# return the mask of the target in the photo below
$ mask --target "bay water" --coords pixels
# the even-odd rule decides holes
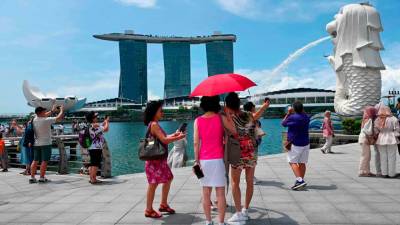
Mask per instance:
[[[138,145],[140,138],[144,137],[147,127],[146,128],[142,122],[114,122],[110,124],[110,130],[105,136],[111,153],[112,163],[112,176],[142,172],[144,171],[144,162],[138,159]],[[262,128],[267,134],[263,139],[260,147],[259,148],[259,155],[267,155],[281,153],[282,151],[282,138],[281,136],[284,129],[280,124],[281,119],[261,119]],[[192,163],[194,154],[193,149],[193,121],[161,121],[160,126],[169,134],[175,132],[179,127],[181,123],[186,122],[188,123],[187,133],[188,147],[187,152],[190,161],[187,164],[189,167]],[[169,147],[170,149],[174,146],[170,143]]]

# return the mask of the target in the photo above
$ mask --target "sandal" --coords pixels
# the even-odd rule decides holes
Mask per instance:
[[[369,173],[363,173],[358,175],[360,177],[371,177],[376,175]]]
[[[147,210],[146,208],[145,213],[145,217],[154,218],[161,218],[162,216],[161,214],[152,209],[153,210]]]
[[[93,185],[101,184],[103,182],[99,180],[91,181],[90,179],[89,183],[91,183]]]
[[[167,205],[161,204],[160,205],[159,211],[161,212],[165,212],[169,214],[175,214],[175,210],[171,208],[170,207],[170,206],[166,204]]]

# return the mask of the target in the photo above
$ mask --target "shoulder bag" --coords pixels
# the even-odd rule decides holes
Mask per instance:
[[[141,139],[139,144],[138,151],[138,155],[140,160],[144,161],[153,160],[157,160],[165,158],[165,157],[167,153],[167,149],[164,148],[158,139],[158,138],[151,135],[150,136],[151,124],[150,122],[145,137],[146,138]]]

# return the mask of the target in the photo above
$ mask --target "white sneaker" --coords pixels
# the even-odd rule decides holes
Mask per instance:
[[[246,221],[247,219],[247,218],[243,216],[241,212],[236,212],[228,221],[229,223],[236,222]]]
[[[243,207],[241,212],[243,217],[246,218],[247,221],[249,218],[248,209],[244,208]]]

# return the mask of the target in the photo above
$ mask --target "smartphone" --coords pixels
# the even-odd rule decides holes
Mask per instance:
[[[193,167],[193,171],[198,179],[200,179],[204,177],[204,174],[199,165],[198,164],[194,166]]]
[[[264,100],[264,102],[270,102],[270,98],[268,97],[267,96]]]
[[[183,133],[186,131],[187,127],[188,124],[186,123],[182,123],[179,128],[178,130]]]

